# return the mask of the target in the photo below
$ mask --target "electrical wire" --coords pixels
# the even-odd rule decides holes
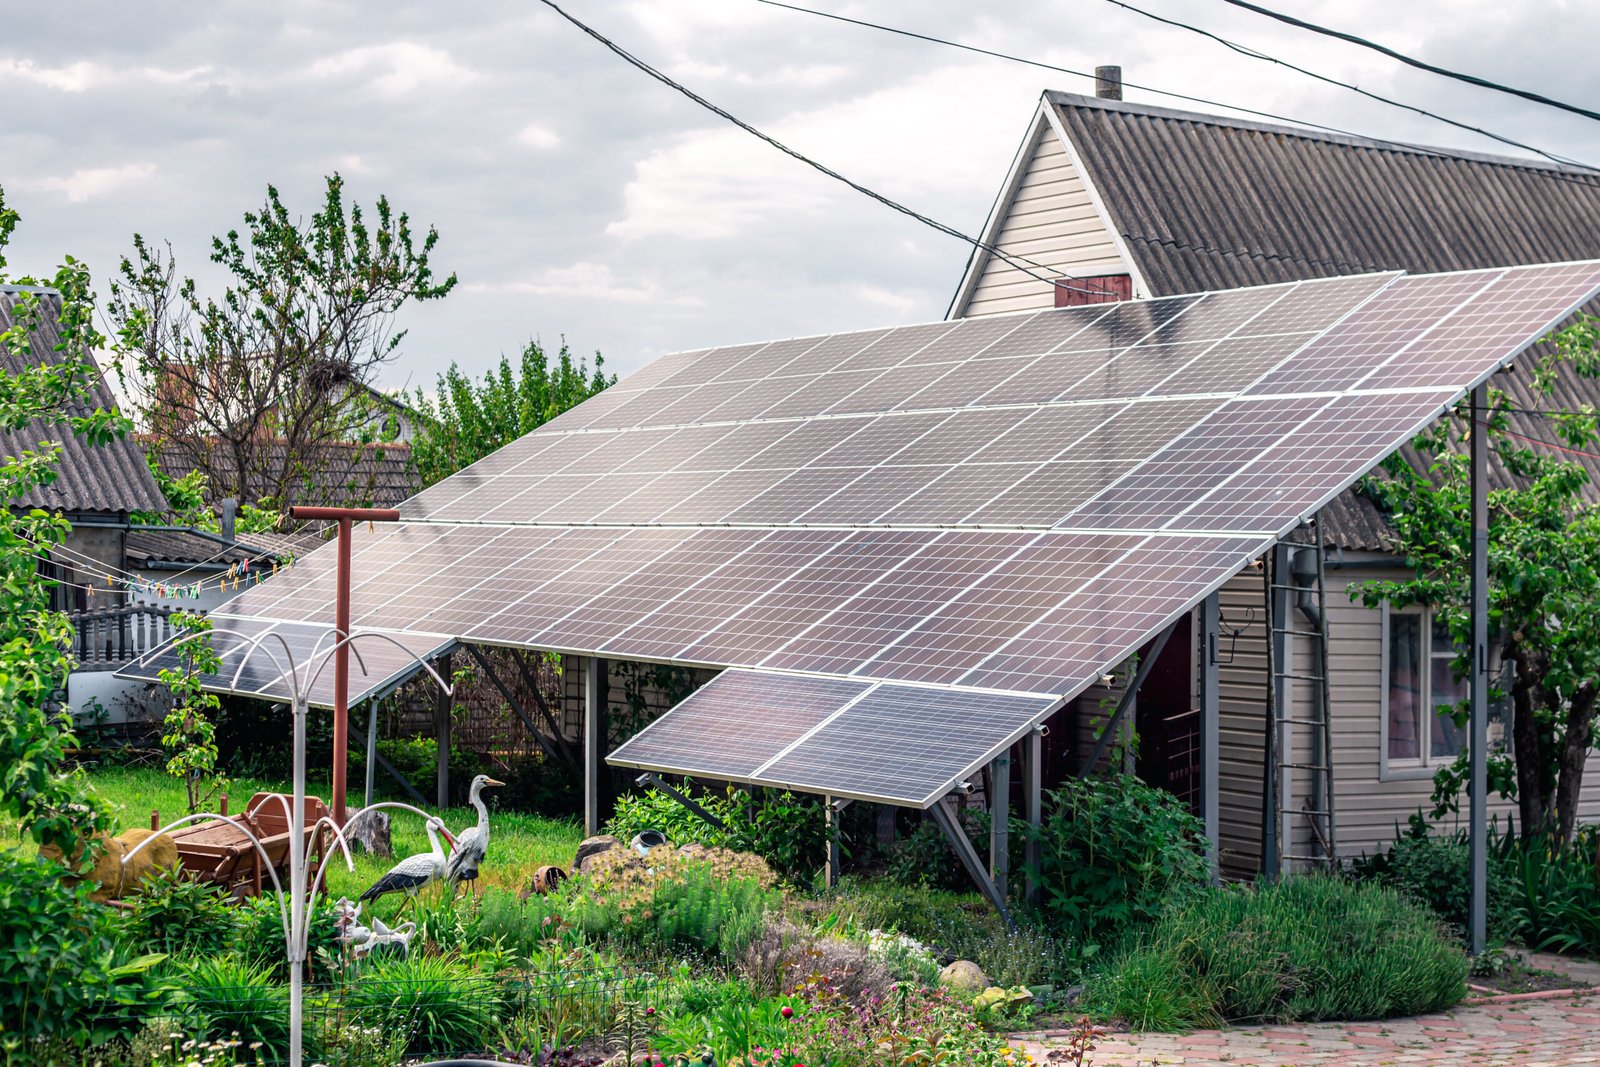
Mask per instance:
[[[1594,169],[1592,165],[1553,153],[1475,125],[1450,118],[1430,110],[1370,91],[1359,86],[1306,68],[1225,38],[1201,27],[1163,16],[1121,0],[1106,0],[1106,2],[1153,21],[1205,37],[1245,57],[1281,66],[1316,80],[1354,92],[1369,99],[1414,113],[1459,129],[1480,135],[1505,145],[1531,152],[1558,164]]]
[[[1458,155],[1425,146],[1366,134],[1335,126],[1161,88],[1147,84],[1124,80],[1124,87],[1212,108],[1220,108],[1260,118],[1363,141],[1415,154],[1448,160],[1459,159]],[[778,0],[754,0],[762,4],[905,37],[1023,65],[1094,80],[1093,73],[966,44],[883,24],[853,18]],[[1593,176],[1543,168],[1539,173],[1550,179],[1564,181],[1587,188],[1600,188],[1600,182],[1585,180]]]
[[[741,119],[678,82],[572,15],[552,0],[539,1],[633,67],[684,96],[698,105],[803,164],[869,198],[932,229],[986,252],[1025,274],[1052,286],[1089,295],[1104,295],[1093,290],[1063,285],[1060,275],[1072,280],[1071,275],[973,237],[915,210],[872,189],[809,157]]]
[[[1559,443],[1545,440],[1522,434],[1500,427],[1496,427],[1483,420],[1475,420],[1476,425],[1483,427],[1524,442],[1579,457],[1600,461],[1600,454],[1575,448]]]
[[[1486,89],[1503,93],[1592,119],[1600,120],[1600,112],[1562,101],[1543,95],[1429,63],[1362,37],[1303,20],[1244,0],[1222,0],[1227,3],[1293,26],[1372,50],[1414,68]]]

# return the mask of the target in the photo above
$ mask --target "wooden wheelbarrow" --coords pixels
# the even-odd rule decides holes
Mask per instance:
[[[260,854],[243,831],[231,823],[213,819],[178,829],[170,834],[177,846],[180,867],[196,879],[214,882],[241,900],[259,894],[270,881]],[[252,797],[239,819],[255,834],[281,882],[286,880],[290,851],[289,807],[293,799],[281,794],[262,792]],[[329,834],[326,829],[314,829],[318,821],[329,814],[327,806],[319,797],[305,797],[305,855],[315,858],[308,868],[308,884],[313,880],[325,857]]]

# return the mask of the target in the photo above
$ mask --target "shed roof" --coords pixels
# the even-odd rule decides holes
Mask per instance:
[[[61,446],[57,478],[49,484],[35,488],[14,504],[75,513],[122,515],[135,510],[163,511],[167,506],[136,440],[127,437],[99,447],[78,439],[66,424],[37,421],[21,431],[0,432],[0,457],[14,457],[53,441]],[[55,350],[59,342],[58,319],[61,298],[53,290],[0,285],[0,333],[13,328],[13,308],[25,292],[39,295],[42,315],[31,331],[31,355],[35,364],[62,364],[63,354]],[[95,382],[86,400],[72,405],[67,415],[84,415],[96,408],[111,409],[117,404],[105,381]],[[22,361],[0,345],[0,371],[14,375],[25,368]]]
[[[129,529],[125,545],[125,555],[130,566],[146,568],[176,565],[225,569],[232,564],[259,560],[287,559],[292,553],[280,550],[279,546],[264,543],[254,535],[246,535],[245,540],[231,540],[220,534],[202,530],[136,526]]]
[[[1600,172],[1524,159],[1366,139],[1058,92],[1044,94],[1145,286],[1157,296],[1382,270],[1445,271],[1581,259],[1600,255]],[[1600,382],[1564,370],[1552,396],[1539,394],[1526,373],[1501,374],[1495,381],[1521,409],[1561,409],[1600,403]],[[1349,548],[1382,548],[1385,523],[1370,502],[1345,499],[1322,517],[1333,543]],[[1548,421],[1537,414],[1513,415],[1512,429],[1534,439],[1552,439]],[[1600,459],[1578,457],[1591,473],[1591,498],[1600,503]],[[1506,484],[1506,472],[1492,468],[1491,480]]]

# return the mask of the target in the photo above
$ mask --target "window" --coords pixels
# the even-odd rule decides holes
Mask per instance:
[[[1428,767],[1453,760],[1466,746],[1466,731],[1454,721],[1453,708],[1467,696],[1467,680],[1455,678],[1452,667],[1457,651],[1446,628],[1424,610],[1387,610],[1383,722],[1385,763],[1390,767]],[[1504,733],[1491,721],[1491,741],[1497,741]]]

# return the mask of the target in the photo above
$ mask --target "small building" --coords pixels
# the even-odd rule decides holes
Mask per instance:
[[[1042,280],[989,252],[974,251],[948,310],[951,319],[1391,270],[1430,272],[1600,257],[1600,174],[1533,161],[1370,140],[1049,91],[1041,99],[981,235],[983,241],[1060,281]],[[1350,588],[1366,580],[1409,575],[1391,549],[1388,522],[1371,501],[1351,489],[1323,510],[1333,781],[1338,856],[1343,859],[1384,847],[1413,812],[1428,807],[1434,772],[1463,749],[1463,732],[1433,709],[1460,697],[1447,665],[1455,653],[1424,610],[1367,609],[1350,600]],[[1246,570],[1221,592],[1220,844],[1223,870],[1244,876],[1260,864],[1268,681],[1266,593],[1261,573]],[[1150,780],[1192,798],[1199,775],[1196,618],[1173,634],[1137,698],[1138,771]],[[1565,373],[1553,400],[1535,392],[1525,373],[1509,373],[1494,382],[1525,409],[1600,403],[1600,382]],[[1073,730],[1056,731],[1057,775],[1064,771],[1113,688],[1099,688],[1078,699]],[[1309,638],[1294,640],[1294,716],[1305,717],[1314,699]],[[1307,773],[1285,768],[1281,806],[1292,813],[1318,809]],[[1282,849],[1293,856],[1318,853],[1311,816],[1286,815]],[[1291,729],[1281,752],[1285,763],[1311,763],[1310,738]],[[1600,780],[1591,775],[1583,791],[1582,819],[1600,819]],[[1536,439],[1550,437],[1538,414],[1516,414],[1512,428]],[[1600,459],[1584,457],[1595,499],[1600,503]],[[1507,817],[1514,807],[1491,797],[1490,816]]]

